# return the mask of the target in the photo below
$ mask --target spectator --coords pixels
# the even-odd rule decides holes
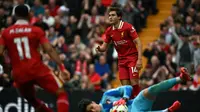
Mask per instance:
[[[184,33],[180,35],[180,37],[178,37],[178,36],[173,30],[173,35],[178,43],[177,56],[177,64],[179,67],[183,66],[189,69],[190,73],[192,69],[191,67],[192,67],[191,63],[192,65],[193,55],[194,49],[193,45],[189,42],[189,38],[187,33]]]
[[[76,17],[72,15],[72,16],[69,17],[69,25],[73,33],[76,33],[77,29],[77,21],[78,21]]]
[[[47,7],[45,8],[49,9],[50,13],[51,16],[55,17],[57,14],[59,7],[60,6],[56,5],[56,0],[49,0],[49,3]]]
[[[88,42],[87,41],[86,37],[88,36],[88,32],[90,31],[90,26],[91,28],[89,21],[88,22],[89,15],[85,13],[86,14],[82,14],[77,26],[77,27],[80,31],[80,33],[83,38],[84,43]],[[91,30],[93,30],[92,28]]]
[[[193,90],[195,90],[199,89],[200,85],[200,65],[198,65],[195,73],[193,77],[194,81],[193,79],[193,85],[190,87],[193,88]]]
[[[192,35],[192,33],[194,28],[193,24],[193,20],[192,17],[188,16],[187,15],[185,22],[184,28],[187,33],[189,34],[187,35]]]
[[[158,12],[157,5],[157,1],[155,0],[141,0],[144,7],[148,12],[151,11],[152,11],[152,14],[157,14]]]
[[[66,44],[70,44],[73,43],[74,37],[73,39],[74,35],[70,26],[68,24],[65,29],[64,35],[65,41]]]
[[[200,54],[199,56],[200,52],[200,42],[196,43],[197,44],[197,46],[196,44],[197,48],[194,52],[194,67],[197,72],[198,67],[200,64]],[[200,38],[199,39],[200,41]]]
[[[187,7],[184,0],[176,0],[178,1],[177,6],[178,4],[179,11],[178,11],[180,14],[185,16],[186,15],[186,11]]]
[[[174,77],[177,72],[177,65],[174,61],[173,63],[172,56],[171,54],[167,54],[166,65],[167,68],[170,74],[171,73]]]
[[[39,14],[37,20],[37,21],[34,25],[39,27],[43,29],[43,30],[47,32],[49,30],[49,26],[44,22],[43,21],[43,15],[41,14]]]
[[[10,0],[5,0],[3,3],[4,11],[5,9],[5,14],[6,16],[10,16],[12,13],[13,5],[12,7],[13,3],[12,2],[14,1]]]
[[[65,38],[62,36],[58,38],[57,46],[56,46],[58,51],[61,53],[67,54],[68,52],[68,47],[66,43],[65,45]]]
[[[93,85],[95,91],[101,90],[101,78],[99,74],[95,71],[95,67],[94,64],[90,64],[89,67],[88,75],[90,83]]]
[[[97,12],[99,12],[99,15],[104,16],[105,10],[106,12],[106,7],[104,5],[103,7],[102,0],[95,0],[95,5],[97,8]]]
[[[58,32],[56,32],[54,27],[50,27],[48,34],[48,38],[50,42],[53,46],[56,46],[58,41],[57,35],[58,37]]]
[[[54,25],[55,21],[55,20],[50,14],[50,13],[49,9],[45,9],[45,13],[43,19],[44,22],[48,24],[49,27]]]
[[[7,27],[11,26],[14,22],[13,23],[13,18],[10,16],[8,16],[6,22],[6,27]]]
[[[139,11],[133,4],[130,0],[128,0],[125,5],[123,9],[124,14],[123,15],[123,20],[130,23],[131,24],[135,26],[133,27],[135,27],[137,31],[138,31],[142,30],[139,28],[141,27],[140,24],[140,19],[139,15],[140,15]]]
[[[69,9],[63,5],[64,6],[61,6],[58,10],[58,15],[60,19],[60,23],[66,27],[68,25],[68,21],[69,19],[67,14],[69,13]]]
[[[32,10],[34,10],[34,16],[36,16],[36,17],[40,14],[42,14],[43,15],[45,11],[45,10],[41,3],[41,0],[34,0],[34,7],[33,5]]]
[[[58,32],[58,36],[64,35],[65,27],[62,23],[61,25],[61,21],[59,16],[55,16],[54,19],[55,17],[55,22],[54,27],[56,32]]]
[[[152,57],[155,53],[155,49],[153,47],[155,46],[154,43],[149,43],[146,49],[144,50],[143,55],[144,56],[147,58],[147,64],[150,64],[151,63],[151,59]]]
[[[105,90],[107,88],[109,76],[110,76],[110,70],[109,66],[106,62],[106,57],[103,55],[102,54],[99,58],[99,63],[98,61],[95,65],[95,71],[101,76],[102,82],[102,86]]]
[[[79,52],[85,50],[86,47],[84,43],[82,43],[80,35],[75,35],[74,40],[74,44],[76,48],[77,52]]]

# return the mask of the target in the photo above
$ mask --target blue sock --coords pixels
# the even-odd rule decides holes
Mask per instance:
[[[167,91],[175,85],[181,82],[181,81],[180,77],[176,77],[176,78],[169,79],[161,82],[155,85],[149,87],[148,89],[148,93],[152,95],[156,95],[160,93],[161,92]]]

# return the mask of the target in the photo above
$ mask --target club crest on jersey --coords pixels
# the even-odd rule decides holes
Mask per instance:
[[[124,36],[124,32],[121,32],[121,38],[125,37]]]

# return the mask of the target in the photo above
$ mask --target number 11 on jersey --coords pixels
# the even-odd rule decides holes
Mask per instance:
[[[31,59],[31,57],[29,43],[28,37],[23,37],[19,38],[15,38],[14,41],[15,45],[16,44],[19,56],[22,61],[24,58],[24,56],[26,57],[25,58],[30,59]],[[24,53],[23,50],[23,46],[24,48]],[[24,54],[25,51],[25,55]]]

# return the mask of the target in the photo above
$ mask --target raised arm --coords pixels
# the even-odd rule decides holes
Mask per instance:
[[[104,95],[110,96],[121,97],[128,98],[128,100],[131,95],[133,89],[132,86],[126,85],[128,86],[121,86],[115,89],[112,89],[104,93]]]

